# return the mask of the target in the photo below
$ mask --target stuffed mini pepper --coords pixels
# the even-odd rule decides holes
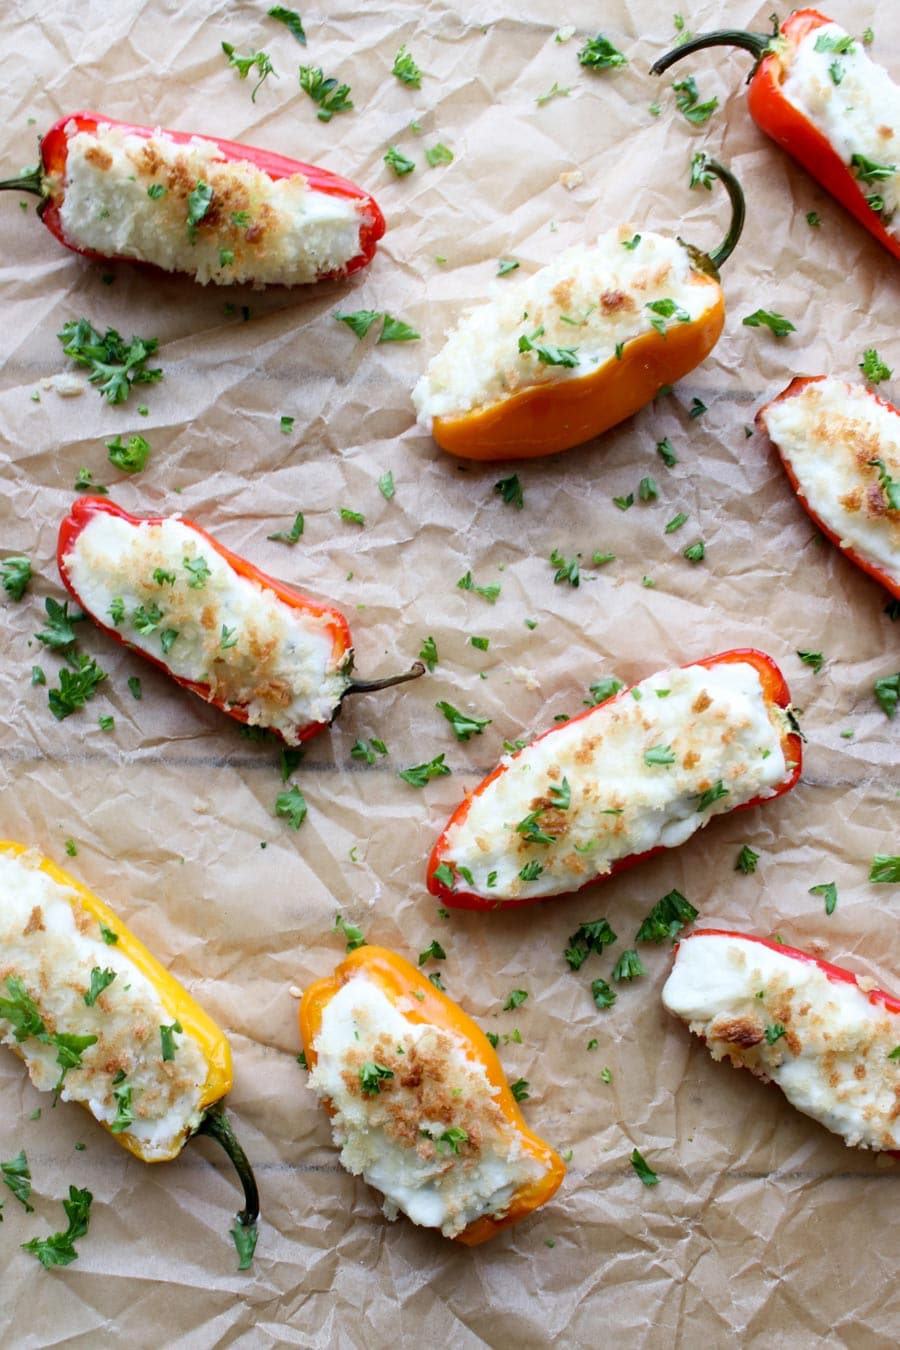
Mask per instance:
[[[78,498],[59,530],[57,558],[62,580],[80,606],[97,624],[121,642],[137,650],[187,688],[241,722],[270,729],[293,746],[322,730],[337,714],[345,695],[387,687],[424,673],[420,662],[401,675],[369,682],[352,679],[353,651],[347,619],[337,610],[304,597],[225,548],[194,523],[181,517],[135,518],[105,498]]]
[[[298,284],[348,275],[369,263],[385,227],[381,212],[371,196],[338,175],[270,152],[218,138],[129,124],[86,110],[62,117],[42,136],[39,166],[19,177],[0,183],[0,188],[36,193],[42,200],[37,210],[49,231],[67,247],[94,259],[144,261],[165,271],[187,273],[202,283]]]
[[[434,847],[427,869],[427,888],[450,906],[485,910],[518,906],[571,892],[620,871],[665,848],[681,844],[716,815],[779,796],[794,786],[801,772],[801,747],[785,681],[772,659],[757,650],[728,651],[688,666],[662,671],[543,734],[525,748],[508,755],[456,810]]]
[[[232,1084],[231,1050],[223,1032],[104,903],[53,863],[20,844],[0,841],[0,1041],[21,1057],[36,1088],[61,1100],[78,1102],[133,1155],[148,1163],[172,1160],[195,1134],[207,1134],[222,1144],[235,1166],[244,1191],[245,1207],[237,1218],[245,1229],[255,1226],[259,1207],[256,1185],[247,1157],[234,1135],[221,1103]]]
[[[712,160],[704,160],[701,169],[722,179],[731,200],[732,220],[724,242],[708,256],[675,237],[628,226],[609,231],[592,246],[575,246],[525,280],[499,283],[495,297],[464,315],[413,390],[419,422],[443,448],[457,457],[486,460],[549,455],[587,441],[628,417],[700,363],[716,344],[724,325],[724,299],[717,272],[738,242],[744,219],[743,197],[735,178]]]
[[[756,61],[749,78],[748,107],[753,120],[863,224],[866,229],[897,258],[900,252],[900,90],[884,69],[868,59],[863,42],[814,9],[794,11],[770,34],[733,30],[721,30],[697,36],[679,45],[652,65],[653,73],[660,74],[693,53],[714,46],[734,46],[749,51]]]
[[[798,499],[820,530],[854,562],[888,589],[892,595],[900,599],[900,411],[865,387],[822,376],[794,379],[786,389],[757,413],[756,422],[775,445]]]
[[[413,1221],[469,1246],[478,1245],[529,1214],[555,1194],[566,1169],[557,1154],[527,1128],[495,1053],[484,1034],[466,1014],[411,964],[387,949],[364,945],[346,958],[329,978],[317,981],[306,990],[300,1008],[300,1028],[310,1075],[310,1084],[328,1107],[343,1166],[384,1193],[384,1213],[393,1220],[401,1210]]]
[[[694,933],[678,943],[674,965],[662,993],[663,1004],[705,1042],[714,1060],[725,1060],[779,1086],[792,1105],[843,1138],[848,1145],[876,1150],[900,1149],[897,1102],[900,1097],[900,999],[875,987],[875,982],[780,943],[733,932],[707,930]]]

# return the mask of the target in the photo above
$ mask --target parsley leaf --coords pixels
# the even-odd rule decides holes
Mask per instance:
[[[501,592],[500,583],[490,583],[484,586],[476,586],[470,570],[457,583],[457,588],[468,591],[473,591],[493,605]]]
[[[89,1007],[94,1007],[98,997],[116,978],[116,972],[111,969],[103,969],[95,967],[91,970],[89,990],[85,992],[83,997],[85,1005]]]
[[[661,945],[668,938],[674,938],[681,929],[696,918],[699,912],[679,891],[674,889],[658,901],[639,927],[635,941],[651,941]]]
[[[452,151],[445,145],[440,142],[425,150],[425,157],[430,167],[435,167],[440,164],[449,164],[453,162],[454,156]]]
[[[158,339],[144,339],[133,336],[127,345],[117,331],[108,328],[102,337],[86,318],[66,322],[57,336],[63,344],[63,351],[80,365],[90,369],[89,382],[96,385],[100,394],[111,404],[126,402],[134,384],[159,382],[163,376],[162,369],[146,369],[146,361],[157,351]]]
[[[55,718],[60,721],[64,719],[80,708],[95,695],[97,687],[108,676],[92,658],[82,655],[77,657],[78,667],[74,672],[64,667],[59,671],[59,689],[48,689],[48,705]]]
[[[580,924],[576,932],[569,937],[569,945],[564,952],[565,959],[572,970],[579,970],[591,952],[602,954],[603,950],[617,941],[617,937],[604,917],[596,921]]]
[[[402,45],[394,60],[391,73],[400,81],[410,87],[417,89],[421,87],[422,72],[404,45]]]
[[[255,68],[259,78],[251,93],[251,102],[255,103],[258,90],[270,74],[274,74],[278,78],[269,56],[264,52],[251,50],[247,56],[241,56],[236,54],[234,46],[230,43],[223,41],[221,45],[223,52],[228,58],[229,67],[237,70],[240,78],[244,81],[248,76],[250,71]]]
[[[681,323],[691,323],[690,313],[670,298],[663,298],[656,301],[646,302],[645,308],[651,311],[655,317],[650,320],[651,325],[665,340],[666,336],[666,319],[672,318]]]
[[[420,339],[420,334],[407,323],[385,312],[382,330],[377,340],[377,344],[389,342],[400,342],[416,340]]]
[[[817,35],[814,45],[814,51],[821,53],[852,54],[855,50],[855,41],[849,34],[837,37],[827,33]]]
[[[868,880],[874,883],[883,884],[891,884],[900,883],[900,856],[876,854],[872,860]]]
[[[647,1187],[651,1187],[659,1183],[659,1177],[649,1166],[637,1148],[635,1148],[632,1153],[630,1159],[631,1164],[635,1172],[643,1184]]]
[[[647,973],[635,949],[627,949],[622,954],[612,971],[612,978],[617,981],[632,980]]]
[[[341,507],[339,512],[341,520],[348,523],[352,523],[365,526],[365,517],[363,513],[345,507]]]
[[[578,53],[578,60],[580,64],[590,69],[599,70],[605,70],[624,66],[627,62],[625,55],[614,46],[601,32],[595,38],[589,39]]]
[[[555,568],[554,582],[558,584],[568,581],[572,587],[577,588],[580,584],[580,571],[577,558],[565,559],[555,548],[550,555],[550,565]]]
[[[350,923],[339,913],[335,915],[333,931],[342,933],[346,940],[346,951],[349,953],[367,944],[361,929],[357,926]]]
[[[705,556],[705,543],[701,540],[685,548],[682,555],[689,561],[696,564],[704,560]]]
[[[442,960],[446,960],[446,952],[437,940],[432,940],[428,947],[419,954],[418,961],[418,965],[422,967],[429,959]]]
[[[754,851],[747,845],[743,845],[738,854],[734,870],[738,870],[744,874],[750,874],[755,873],[760,855]]]
[[[30,560],[24,556],[10,556],[2,561],[2,584],[4,589],[14,601],[21,601],[32,576]]]
[[[391,168],[398,177],[402,177],[414,171],[415,167],[414,161],[405,156],[396,145],[390,145],[383,158],[386,165]]]
[[[528,1080],[519,1079],[510,1084],[510,1090],[516,1102],[520,1102],[528,1099],[530,1095],[530,1084]]]
[[[697,126],[704,125],[709,119],[718,106],[718,99],[714,97],[706,102],[699,102],[699,95],[696,82],[692,76],[684,80],[673,84],[673,88],[676,93],[676,105],[688,121]]]
[[[819,884],[809,888],[809,894],[823,896],[825,901],[825,911],[826,915],[831,915],[834,911],[836,907],[838,898],[836,884],[832,882],[828,883]]]
[[[418,655],[418,659],[422,660],[429,671],[433,673],[439,659],[437,646],[433,636],[428,636],[423,640],[421,649]]]
[[[497,276],[500,277],[507,275],[520,267],[520,263],[513,259],[500,259],[498,265]]]
[[[294,521],[289,531],[279,531],[267,536],[267,540],[284,542],[290,545],[296,544],[304,531],[304,516],[302,512],[298,511],[295,516]]]
[[[163,1062],[170,1062],[174,1060],[177,1047],[174,1038],[176,1033],[183,1033],[183,1028],[179,1021],[175,1020],[171,1025],[160,1025],[161,1055]]]
[[[536,343],[535,339],[543,334],[543,328],[539,327],[530,335],[521,334],[518,340],[518,352],[523,353],[534,353],[541,364],[573,368],[580,364],[577,347],[566,347]]]
[[[113,1095],[116,1101],[117,1108],[115,1117],[109,1126],[110,1131],[115,1134],[124,1133],[133,1122],[134,1116],[132,1099],[134,1090],[133,1084],[122,1082],[113,1085]]]
[[[869,467],[876,467],[878,471],[879,482],[881,487],[889,510],[900,511],[900,478],[895,478],[891,475],[882,459],[878,458],[867,461]]]
[[[808,225],[812,228],[816,228],[821,226],[821,219],[816,211],[810,211],[806,213],[806,220]]]
[[[25,1151],[21,1150],[14,1158],[6,1161],[0,1161],[0,1176],[7,1187],[28,1213],[34,1212],[33,1206],[28,1202],[31,1191],[31,1175]]]
[[[524,505],[524,499],[522,486],[517,474],[513,474],[509,477],[496,482],[494,486],[494,493],[499,494],[504,502],[513,506],[517,509],[522,509]]]
[[[373,1095],[381,1093],[381,1083],[394,1077],[393,1071],[377,1062],[364,1062],[359,1071],[360,1090],[364,1095]]]
[[[617,995],[603,978],[597,978],[591,982],[591,992],[596,1006],[600,1009],[606,1009],[612,1007],[616,1001]]]
[[[202,180],[198,180],[194,188],[188,196],[187,232],[191,244],[196,241],[199,225],[208,213],[212,203],[213,193],[211,186]]]
[[[786,1029],[783,1024],[776,1022],[776,1023],[766,1026],[764,1035],[767,1043],[772,1046],[780,1039],[786,1035]]]
[[[757,328],[763,325],[767,326],[775,337],[783,337],[796,330],[794,325],[782,315],[774,311],[769,311],[762,309],[758,309],[742,319],[743,325]]]
[[[102,495],[108,494],[108,488],[100,483],[94,481],[92,472],[82,465],[77,474],[73,486],[74,491],[84,491],[91,492]]]
[[[530,881],[535,880],[540,876],[543,871],[543,865],[537,860],[533,859],[526,863],[520,870],[518,874],[519,879],[525,881]]]
[[[322,69],[310,66],[300,66],[298,72],[300,86],[318,106],[317,117],[324,122],[330,121],[335,114],[351,110],[354,106],[349,96],[351,91],[347,84],[338,84],[337,78],[324,76]]]
[[[696,810],[699,814],[706,810],[717,801],[722,799],[730,794],[730,789],[725,787],[721,779],[715,782],[710,788],[699,794]]]
[[[425,786],[430,779],[451,774],[451,770],[444,762],[444,752],[428,762],[400,771],[398,776],[411,785],[420,788]]]
[[[301,791],[295,784],[291,788],[278,794],[275,805],[275,815],[286,818],[291,828],[295,830],[299,829],[307,816],[307,804]]]
[[[306,45],[306,37],[303,27],[301,18],[299,14],[285,7],[279,5],[268,9],[268,16],[284,24],[301,45]]]
[[[589,688],[590,698],[583,701],[588,706],[595,706],[605,702],[616,694],[624,687],[623,682],[614,677],[607,677],[593,684]]]
[[[676,758],[671,746],[663,745],[659,745],[650,748],[645,751],[643,757],[644,764],[648,766],[661,765],[669,765],[674,763]]]
[[[867,381],[874,384],[892,378],[893,371],[881,359],[877,350],[873,348],[863,350],[862,360],[858,363],[859,367]]]
[[[82,1190],[70,1185],[68,1200],[62,1202],[68,1221],[67,1229],[44,1239],[34,1239],[21,1245],[23,1249],[36,1256],[45,1268],[70,1265],[78,1255],[73,1243],[88,1232],[92,1193],[86,1189]]]
[[[446,701],[439,701],[435,705],[450,723],[458,742],[467,742],[473,734],[481,734],[485,726],[490,725],[492,718],[480,718],[476,716],[462,713]]]
[[[370,765],[376,762],[377,755],[387,755],[387,748],[381,740],[372,740],[370,749],[365,742],[358,737],[351,749],[351,757],[363,760]]]
[[[882,677],[876,680],[874,687],[874,695],[880,707],[889,719],[893,719],[900,699],[900,673],[890,676]]]
[[[869,184],[874,182],[888,180],[897,172],[897,166],[893,164],[881,165],[861,154],[852,154],[850,163],[852,168],[856,170],[856,176],[859,181]]]
[[[679,512],[665,525],[664,533],[668,535],[679,529],[690,518],[685,513]]]
[[[803,663],[808,665],[813,669],[814,673],[819,673],[825,664],[825,659],[822,653],[809,651],[804,651],[798,650],[797,655]]]

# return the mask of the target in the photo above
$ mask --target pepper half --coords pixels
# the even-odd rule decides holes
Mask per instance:
[[[318,980],[306,990],[299,1008],[300,1031],[313,1086],[335,1120],[335,1135],[344,1145],[344,1164],[383,1191],[394,1215],[399,1206],[417,1222],[440,1228],[466,1246],[477,1246],[533,1212],[556,1192],[566,1171],[559,1156],[527,1127],[492,1046],[472,1019],[410,963],[386,948],[364,945],[350,954],[328,978]],[[489,1172],[475,1205],[480,1212],[463,1225],[466,1186],[477,1188],[482,1161]],[[391,1186],[391,1168],[397,1175],[397,1188],[406,1190],[406,1205]],[[365,1006],[358,1023],[353,1019],[354,1000]]]
[[[194,522],[178,517],[134,517],[104,497],[78,498],[59,529],[57,557],[61,578],[76,601],[96,624],[122,644],[136,650],[192,692],[242,723],[268,727],[293,746],[321,731],[333,720],[347,694],[375,691],[424,674],[420,661],[400,675],[368,682],[352,679],[353,651],[347,620],[338,610],[305,597],[221,545]]]
[[[900,126],[885,126],[891,100],[896,108],[899,93],[884,71],[870,63],[857,42],[820,12],[810,8],[795,11],[769,34],[737,30],[717,30],[688,40],[658,59],[650,69],[658,76],[687,56],[713,46],[733,46],[748,51],[756,60],[748,80],[748,109],[755,123],[791,156],[896,257],[900,257],[900,233],[889,230],[897,203],[886,205],[880,186],[893,178],[895,197],[900,187],[896,163],[882,163],[886,151],[896,161],[896,147]],[[801,47],[819,56],[813,77],[820,85],[811,93],[822,117],[822,124],[785,89]],[[836,108],[849,113],[843,150],[828,136],[828,119],[834,123]],[[861,107],[871,110],[868,137],[860,136]],[[883,89],[876,93],[870,88],[873,74]],[[884,98],[888,86],[894,99]],[[828,26],[829,33],[817,32]]]
[[[37,212],[51,233],[69,249],[97,260],[139,261],[218,283],[295,284],[350,275],[370,262],[386,225],[375,200],[353,183],[326,170],[264,150],[215,137],[125,123],[95,112],[79,111],[60,118],[41,139],[41,163],[16,178],[0,182],[0,189],[30,192],[42,198]]]
[[[818,529],[852,561],[900,600],[900,410],[866,387],[823,376],[794,378],[789,386],[757,412],[756,424],[772,441],[799,501]]]
[[[598,436],[631,415],[694,368],[710,353],[724,326],[724,300],[718,272],[738,242],[744,221],[743,194],[733,174],[705,156],[699,169],[720,179],[728,192],[733,215],[724,241],[709,254],[670,237],[621,229],[601,238],[594,249],[575,249],[524,281],[507,283],[495,299],[464,316],[413,391],[420,421],[443,449],[458,457],[486,461],[554,454]]]
[[[802,749],[785,680],[772,658],[755,649],[736,649],[658,674],[551,729],[508,757],[460,804],[434,846],[427,867],[427,889],[451,907],[482,910],[506,909],[569,893],[625,870],[665,849],[682,843],[717,814],[751,807],[789,791],[801,775]]]
[[[713,929],[695,932],[677,944],[673,969],[662,991],[663,1004],[705,1042],[715,1060],[725,1059],[780,1087],[792,1105],[841,1136],[849,1146],[895,1151],[900,1144],[896,1105],[900,1078],[900,999],[876,987],[874,982],[799,949],[752,935]]]
[[[36,1087],[48,1090],[58,1076],[54,1091],[65,1100],[78,1100],[131,1154],[148,1163],[172,1160],[195,1134],[207,1134],[225,1149],[238,1175],[246,1202],[237,1219],[244,1228],[255,1227],[260,1204],[252,1169],[221,1104],[233,1081],[231,1054],[226,1036],[199,1004],[128,929],[110,907],[53,862],[18,842],[0,843],[0,967],[5,981],[0,987],[0,1042],[8,1045],[25,1061]]]

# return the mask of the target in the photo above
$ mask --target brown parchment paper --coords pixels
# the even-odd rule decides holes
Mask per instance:
[[[0,141],[6,173],[35,160],[35,133],[77,107],[253,143],[341,171],[376,193],[389,224],[375,263],[351,282],[289,291],[230,291],[76,258],[8,194],[0,204],[2,554],[28,553],[36,579],[20,605],[0,597],[0,834],[37,845],[106,899],[228,1030],[236,1059],[231,1111],[261,1183],[263,1222],[253,1271],[239,1275],[228,1232],[239,1196],[214,1146],[195,1140],[175,1163],[150,1168],[129,1156],[82,1111],[38,1096],[11,1053],[0,1054],[0,1158],[26,1148],[34,1180],[33,1216],[7,1195],[0,1235],[0,1340],[7,1346],[367,1346],[808,1346],[882,1347],[897,1341],[900,1174],[894,1161],[851,1151],[751,1078],[714,1063],[660,1007],[669,953],[642,950],[649,972],[598,1014],[588,985],[613,959],[570,973],[561,953],[578,922],[606,915],[626,946],[651,904],[677,886],[712,924],[781,936],[899,987],[898,890],[866,881],[872,854],[899,852],[897,733],[871,697],[875,678],[897,671],[899,631],[883,613],[887,595],[815,535],[763,438],[744,435],[757,407],[798,372],[852,376],[865,346],[899,367],[897,263],[750,123],[744,99],[748,57],[719,51],[685,66],[721,107],[703,129],[677,114],[670,83],[645,72],[675,36],[671,9],[652,0],[385,3],[302,7],[307,49],[252,4],[25,2],[0,12]],[[440,916],[423,886],[424,859],[452,807],[498,759],[504,738],[529,737],[582,706],[588,684],[611,672],[626,680],[737,645],[760,645],[784,666],[809,739],[802,782],[786,799],[717,821],[682,848],[591,891],[510,914]],[[85,711],[57,724],[29,674],[38,661],[55,683],[57,662],[34,641],[47,595],[62,598],[53,546],[82,465],[134,512],[185,512],[265,569],[341,606],[352,622],[361,674],[401,669],[432,634],[441,660],[427,681],[349,704],[296,771],[310,814],[298,833],[274,816],[278,755],[91,629],[81,639],[110,677]],[[688,190],[689,157],[701,146],[719,154],[742,178],[750,205],[745,236],[724,274],[729,316],[722,342],[693,376],[603,439],[547,461],[512,466],[457,464],[416,429],[408,391],[462,306],[492,291],[498,258],[515,257],[526,271],[622,219],[713,245],[728,215],[723,193]],[[338,1167],[328,1124],[297,1064],[295,987],[329,971],[344,951],[332,927],[336,910],[411,958],[439,938],[445,987],[487,1028],[522,1040],[500,1045],[506,1071],[529,1081],[528,1122],[572,1159],[559,1195],[529,1221],[472,1252],[379,1213],[378,1197]],[[163,382],[112,408],[91,389],[65,399],[44,383],[68,368],[55,333],[80,314],[124,332],[159,337]],[[47,1273],[18,1244],[63,1226],[60,1201],[71,1182],[95,1194],[90,1231],[73,1266]],[[875,28],[874,56],[899,73],[900,15],[890,0],[834,1],[831,14],[852,31]],[[333,320],[336,307],[386,309],[417,327],[421,341],[376,347]],[[296,80],[301,61],[351,84],[355,110],[323,125]],[[683,11],[687,28],[768,27],[768,5],[701,3]],[[227,67],[220,42],[269,51],[277,73],[256,95]],[[103,441],[138,431],[153,445],[147,470],[130,478],[108,465]],[[628,68],[596,76],[577,65],[577,48],[600,29],[629,55]],[[482,735],[460,746],[434,704],[441,698],[492,720]],[[453,772],[417,792],[396,773],[442,751]],[[759,306],[787,314],[798,330],[782,342],[739,321]],[[582,586],[554,585],[551,550],[583,556]],[[389,75],[401,42],[426,72],[418,92]],[[515,468],[525,489],[522,512],[503,504],[493,484]],[[653,475],[660,499],[620,512],[613,501]],[[465,571],[503,588],[495,606],[455,586]],[[390,754],[369,767],[349,755],[355,740],[383,738]],[[266,539],[300,510],[307,528],[294,550]],[[415,159],[415,173],[397,180],[381,160],[390,143]],[[661,1177],[644,1189],[627,1162],[637,1146]],[[831,880],[840,896],[831,918],[808,888]],[[453,149],[453,164],[429,169],[423,151],[439,141]],[[761,853],[755,876],[733,870],[742,843]],[[653,448],[666,435],[679,460],[668,470]],[[704,538],[706,561],[691,567],[681,549]],[[797,649],[824,653],[819,675],[798,660]],[[528,989],[524,1007],[500,1011],[512,988]],[[390,469],[397,495],[386,502],[376,483]],[[691,520],[672,537],[662,527],[680,510]],[[341,506],[365,513],[365,528],[341,521]],[[589,563],[596,549],[618,555],[601,571]],[[537,104],[555,82],[571,92]]]

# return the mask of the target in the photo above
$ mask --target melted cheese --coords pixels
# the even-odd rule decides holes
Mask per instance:
[[[889,509],[879,478],[879,470],[868,462],[880,458],[890,476],[900,480],[900,415],[877,401],[863,386],[848,384],[836,378],[811,382],[797,394],[770,403],[759,419],[794,473],[802,495],[812,512],[839,538],[842,547],[853,549],[866,561],[887,571],[900,585],[900,511]]]
[[[299,732],[309,724],[330,722],[347,685],[346,669],[353,652],[344,653],[342,667],[335,667],[329,618],[287,604],[269,589],[240,574],[193,529],[174,518],[156,524],[131,522],[99,511],[77,535],[63,565],[84,606],[104,624],[115,625],[110,610],[120,600],[125,614],[117,630],[131,645],[161,661],[176,677],[209,686],[203,697],[243,709],[250,724],[271,727],[291,744],[299,744]],[[202,579],[185,565],[202,560],[210,572]],[[141,632],[142,612],[156,621],[151,632]],[[173,631],[176,635],[167,652],[162,644]],[[155,580],[157,570],[175,579]]]
[[[318,1059],[308,1082],[331,1105],[334,1142],[341,1147],[341,1162],[353,1175],[360,1175],[385,1195],[384,1212],[391,1219],[401,1210],[416,1224],[439,1229],[451,1238],[481,1216],[503,1217],[518,1189],[542,1175],[542,1164],[523,1148],[522,1137],[495,1102],[498,1089],[491,1084],[482,1065],[468,1054],[463,1038],[449,1031],[407,1019],[402,1003],[395,1005],[377,984],[360,971],[327,1003],[313,1048]],[[380,1090],[368,1094],[361,1089],[360,1071],[366,1063],[382,1065],[392,1076],[380,1079]],[[455,1145],[442,1138],[449,1130],[465,1132]]]
[[[420,424],[430,431],[434,417],[453,417],[493,403],[524,388],[577,379],[616,359],[616,346],[652,330],[652,321],[670,327],[682,321],[673,314],[666,318],[647,308],[647,304],[671,299],[685,319],[695,320],[717,303],[718,285],[694,271],[687,249],[677,240],[648,231],[638,235],[628,226],[601,235],[593,247],[579,246],[567,250],[552,263],[523,280],[499,283],[493,300],[467,311],[412,392]],[[520,352],[517,346],[522,335],[533,338],[535,344],[576,348],[577,366],[543,364],[534,352]],[[624,247],[635,238],[640,240],[634,248]]]
[[[77,130],[72,122],[67,128],[68,150],[60,218],[67,241],[82,249],[149,262],[165,270],[190,273],[200,282],[292,285],[314,281],[322,275],[341,271],[360,251],[360,226],[367,220],[365,203],[311,189],[302,172],[276,181],[247,161],[230,162],[216,144],[195,136],[188,145],[177,143],[162,130],[147,139],[102,122],[94,133]],[[207,212],[194,231],[188,228],[189,197],[202,182],[214,192]]]
[[[779,1085],[792,1105],[844,1138],[846,1144],[879,1150],[900,1148],[900,1061],[888,1058],[900,1042],[900,1016],[871,1001],[858,985],[833,981],[815,964],[802,962],[747,939],[698,933],[680,943],[673,968],[661,995],[666,1008],[689,1024],[690,1031],[704,1039],[715,1061],[725,1059]],[[785,1033],[768,1043],[766,1029],[774,1037],[782,1026]]]
[[[845,39],[849,35],[836,23],[829,23],[810,32],[786,54],[787,74],[781,87],[785,98],[811,121],[826,138],[854,176],[859,176],[851,161],[856,154],[889,171],[886,177],[869,182],[859,180],[860,189],[867,198],[880,197],[884,205],[878,213],[885,227],[894,236],[900,238],[900,219],[895,214],[900,198],[900,90],[885,70],[869,59],[860,40],[855,38],[851,52],[838,54],[833,50],[816,50],[816,43]],[[835,84],[832,68],[841,81]]]
[[[174,1156],[201,1120],[200,1104],[209,1069],[201,1047],[189,1034],[174,1033],[175,1058],[163,1062],[160,1028],[175,1021],[146,976],[115,946],[104,943],[97,921],[82,909],[78,895],[39,869],[41,858],[33,853],[14,855],[0,851],[0,998],[9,998],[8,977],[19,978],[35,1003],[49,1033],[97,1036],[97,1041],[82,1052],[82,1067],[67,1070],[60,1095],[63,1100],[81,1102],[100,1123],[112,1124],[119,1110],[114,1088],[130,1088],[133,1119],[126,1132],[140,1143],[141,1154],[148,1162]],[[0,1042],[22,1054],[31,1080],[39,1090],[51,1091],[60,1077],[57,1048],[30,1036],[17,1043],[12,1023],[0,1016]],[[94,969],[115,971],[115,979],[99,994],[92,1008],[84,1003]]]
[[[467,814],[448,829],[442,861],[472,874],[458,880],[458,888],[495,900],[537,897],[574,890],[609,872],[614,861],[655,848],[679,845],[715,815],[774,791],[788,773],[781,740],[786,728],[784,711],[767,703],[756,669],[747,663],[723,663],[710,669],[698,666],[660,672],[588,716],[563,725],[502,762],[506,768],[470,800]],[[536,826],[554,842],[529,842],[522,824],[537,810]],[[719,783],[728,792],[701,810],[700,797]],[[566,808],[558,805],[566,780],[570,801]],[[665,758],[670,751],[672,763],[647,763],[645,756]],[[519,874],[530,867],[540,869],[530,880]]]

